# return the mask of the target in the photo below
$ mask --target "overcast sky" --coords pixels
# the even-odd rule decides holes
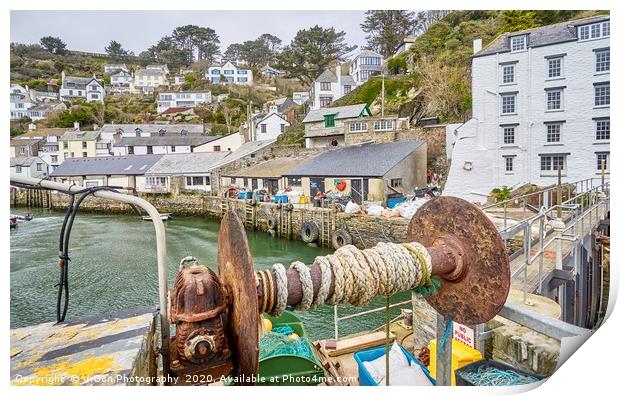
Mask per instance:
[[[346,37],[348,44],[364,45],[364,33],[359,27],[364,18],[364,11],[335,11],[330,11],[11,11],[11,42],[30,43],[38,43],[40,38],[48,35],[60,37],[71,50],[102,52],[111,39],[120,42],[126,50],[131,50],[137,54],[158,41],[162,36],[170,34],[175,27],[191,24],[213,28],[220,38],[222,52],[231,44],[253,39],[264,33],[271,33],[282,39],[285,44],[289,43],[298,30],[317,25],[324,27],[334,27],[347,33]]]

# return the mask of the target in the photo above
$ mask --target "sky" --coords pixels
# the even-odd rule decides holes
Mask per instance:
[[[269,33],[281,38],[284,44],[288,44],[299,30],[318,25],[327,28],[332,26],[347,33],[346,38],[348,44],[365,45],[365,33],[359,28],[364,18],[364,11],[175,11],[33,11],[11,11],[10,36],[11,42],[30,43],[38,43],[40,38],[48,35],[60,37],[66,44],[68,49],[93,52],[104,52],[104,48],[112,39],[120,42],[124,48],[137,54],[155,43],[162,37],[171,33],[175,27],[191,24],[213,28],[219,36],[222,53],[231,44],[253,39],[264,33]]]

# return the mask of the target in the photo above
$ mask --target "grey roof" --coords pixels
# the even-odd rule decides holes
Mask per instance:
[[[609,20],[609,16],[605,15],[564,22],[546,26],[515,32],[506,33],[498,37],[483,49],[474,55],[474,57],[484,56],[499,53],[510,52],[510,37],[526,34],[528,35],[528,47],[537,47],[577,40],[577,26],[581,25]]]
[[[255,122],[257,125],[264,121],[272,116],[276,116],[280,118],[283,121],[290,125],[290,124],[281,114],[275,113],[269,113],[267,114],[262,114],[258,116],[255,118]]]
[[[27,167],[31,166],[34,163],[41,158],[32,156],[30,157],[16,157],[10,158],[10,167],[14,167],[18,165],[20,166]]]
[[[357,85],[355,81],[352,76],[348,75],[345,75],[341,76],[341,84],[344,85],[348,85],[355,86]]]
[[[149,76],[147,75],[160,76],[165,76],[165,72],[160,69],[141,69],[135,72],[136,77],[137,76],[140,75],[140,76],[144,75]]]
[[[220,136],[194,135],[188,135],[184,136],[180,135],[162,136],[157,135],[155,136],[131,137],[125,137],[121,138],[120,142],[114,145],[119,147],[124,146],[196,146],[204,144],[220,138]]]
[[[182,130],[186,130],[190,134],[203,134],[205,131],[203,124],[105,124],[98,130],[104,133],[115,133],[119,128],[125,132],[134,131],[138,128],[145,133],[158,134],[160,130],[164,129],[167,133],[180,134]]]
[[[68,131],[63,134],[60,140],[65,141],[88,141],[97,140],[100,134],[100,131]]]
[[[383,58],[384,57],[380,54],[374,51],[366,49],[365,49],[363,50],[362,50],[354,56],[353,60],[354,60],[359,57],[364,56],[370,56]]]
[[[109,175],[142,175],[148,171],[155,163],[161,159],[162,155],[132,155],[128,156],[109,156],[101,157],[69,158],[65,159],[51,174],[52,177],[67,176]]]
[[[365,108],[367,108],[367,105],[363,103],[359,104],[344,106],[335,107],[323,108],[312,110],[308,113],[302,122],[305,123],[312,122],[323,121],[325,115],[335,114],[335,119],[339,119],[354,118],[359,117]]]
[[[340,149],[329,150],[319,155],[288,172],[283,176],[323,176],[346,177],[382,177],[391,169],[419,147],[423,145],[423,141],[408,141],[392,143],[370,143],[352,146],[347,146]]]
[[[218,166],[219,167],[230,163],[252,154],[257,151],[268,147],[275,143],[277,139],[272,139],[270,140],[262,140],[247,142],[241,145],[240,147],[233,151],[228,153],[228,155],[222,159]]]
[[[211,169],[215,168],[218,164],[229,152],[205,152],[203,153],[184,153],[163,155],[163,157],[145,173],[149,175],[175,175],[202,174],[210,172]]]
[[[334,136],[344,135],[345,133],[344,128],[333,127],[329,128],[313,128],[305,131],[304,137],[307,138],[323,137]]]
[[[94,80],[95,81],[101,85],[103,85],[102,82],[92,77],[82,77],[66,76],[62,83],[62,87],[66,89],[67,88],[85,89],[88,84]],[[72,82],[75,86],[68,87],[67,84]]]
[[[249,177],[272,178],[280,178],[284,174],[300,165],[305,161],[313,157],[313,155],[309,156],[297,157],[280,157],[269,160],[247,167],[233,169],[222,173],[222,176],[229,177]]]
[[[317,77],[316,82],[337,82],[337,76],[331,70],[327,69],[324,71]]]

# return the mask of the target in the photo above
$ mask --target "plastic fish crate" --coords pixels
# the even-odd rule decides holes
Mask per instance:
[[[358,365],[359,385],[364,386],[378,386],[371,374],[368,371],[364,365],[363,362],[371,361],[385,355],[385,346],[379,346],[377,347],[371,348],[354,353],[354,358]],[[401,346],[399,346],[407,358],[409,363],[414,363],[421,367],[424,373],[434,386],[436,381],[431,377],[427,368],[416,358],[411,353]]]

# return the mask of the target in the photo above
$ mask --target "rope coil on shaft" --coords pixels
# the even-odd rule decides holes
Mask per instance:
[[[321,271],[321,281],[318,293],[314,293],[309,267],[298,261],[291,264],[290,268],[298,272],[302,289],[302,301],[293,309],[304,310],[326,304],[333,305],[345,303],[357,306],[366,305],[374,297],[379,295],[386,296],[399,292],[413,289],[414,292],[424,295],[437,293],[439,282],[431,278],[432,268],[431,258],[426,248],[418,243],[405,243],[401,244],[380,242],[375,247],[361,250],[352,245],[347,245],[338,249],[331,255],[315,257],[314,264],[318,265]],[[276,316],[284,312],[288,295],[286,273],[282,264],[274,264],[273,269],[277,287],[277,303],[270,314]],[[332,283],[334,288],[332,295],[327,299]]]

